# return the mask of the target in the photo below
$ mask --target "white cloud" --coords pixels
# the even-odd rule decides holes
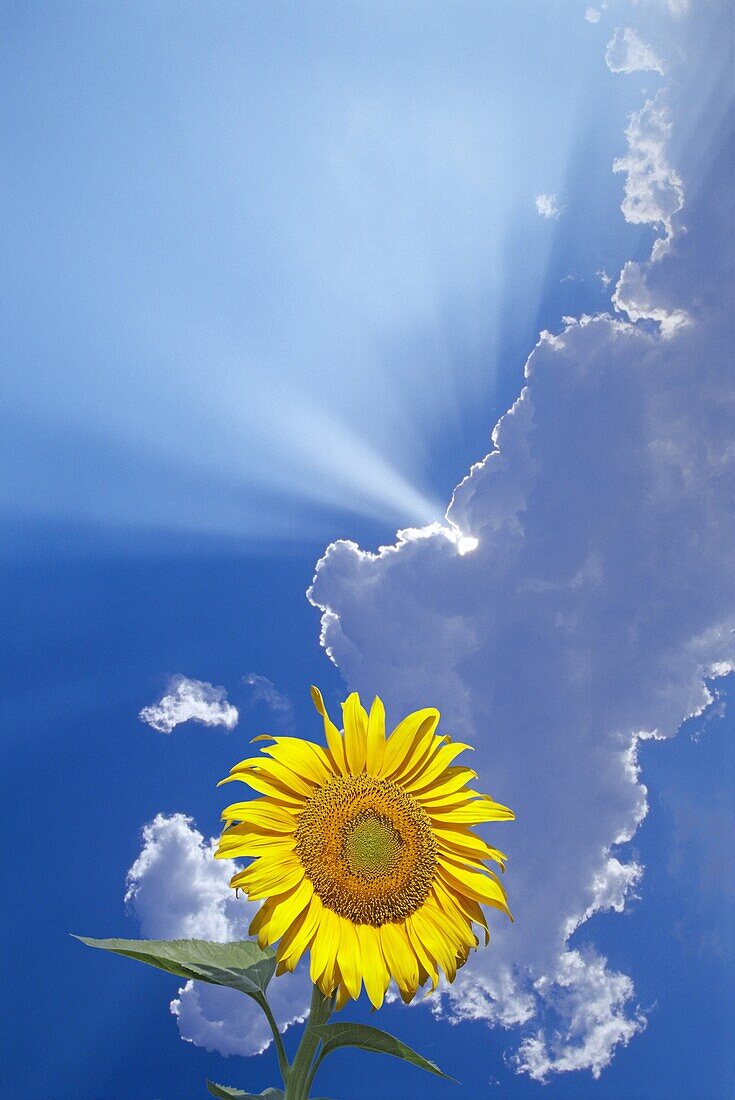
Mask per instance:
[[[672,125],[663,88],[654,98],[647,100],[641,110],[633,114],[626,130],[627,153],[614,161],[613,171],[626,173],[622,211],[626,221],[632,224],[649,224],[664,232],[655,243],[650,261],[642,263],[629,261],[624,265],[613,296],[614,305],[632,321],[651,320],[658,323],[663,336],[670,337],[691,320],[688,312],[664,299],[653,290],[650,278],[652,268],[669,252],[675,231],[673,219],[684,206],[684,191],[681,178],[669,162],[668,149]]]
[[[259,904],[236,898],[228,883],[237,866],[234,861],[213,859],[217,839],[206,841],[190,819],[181,814],[159,815],[143,829],[143,848],[128,872],[126,899],[139,921],[142,934],[148,938],[202,938],[223,942],[247,938],[247,928]],[[251,1055],[263,1052],[271,1043],[271,1033],[260,1009],[248,998],[237,991],[188,981],[170,1005],[183,1039],[223,1054]],[[306,972],[274,979],[269,989],[269,1000],[281,1030],[305,1017],[310,999],[310,984]]]
[[[250,998],[234,990],[191,981],[179,990],[179,997],[171,1001],[170,1010],[176,1018],[182,1039],[209,1050],[225,1055],[251,1056],[263,1053],[272,1044],[272,1034],[262,1012]],[[306,971],[273,979],[268,991],[268,1000],[281,1031],[307,1018],[311,991],[311,985]]]
[[[559,204],[555,195],[542,193],[536,196],[535,201],[536,210],[540,216],[546,219],[557,219],[560,215],[563,209]]]
[[[681,181],[668,163],[669,115],[661,94],[630,119],[627,156],[615,164],[626,173],[625,219],[657,225],[663,232],[648,263],[626,265],[615,295],[630,320],[604,315],[571,320],[558,336],[543,333],[527,363],[523,393],[493,431],[494,448],[456,488],[448,514],[457,531],[478,541],[473,553],[460,557],[456,542],[436,527],[402,534],[397,544],[370,555],[348,541],[332,544],[319,564],[310,597],[323,611],[321,640],[353,690],[383,695],[391,718],[430,703],[442,709],[444,729],[478,747],[473,761],[483,788],[517,809],[518,821],[490,832],[510,856],[507,886],[517,922],[510,927],[494,914],[492,944],[473,959],[443,995],[449,1016],[521,1028],[516,1067],[541,1081],[551,1074],[585,1068],[596,1075],[644,1024],[631,977],[617,972],[591,947],[583,951],[568,942],[571,931],[603,909],[620,912],[641,883],[641,865],[619,852],[647,811],[646,791],[637,772],[636,747],[640,737],[671,738],[685,718],[712,701],[703,678],[723,674],[735,664],[735,538],[729,506],[735,492],[735,447],[732,442],[732,319],[726,298],[723,226],[733,218],[725,157],[687,212],[688,232],[676,236],[672,219],[684,203]],[[638,318],[660,321],[661,330],[631,322]]]
[[[207,726],[222,726],[229,730],[233,729],[237,723],[239,715],[236,707],[227,702],[226,691],[223,687],[177,675],[170,679],[166,693],[157,703],[143,708],[139,714],[140,719],[157,731],[168,734],[178,725],[191,720]]]
[[[589,1070],[596,1079],[610,1062],[614,1052],[619,1045],[627,1045],[631,1038],[645,1027],[646,1020],[639,1011],[632,1016],[626,1015],[626,1006],[634,995],[633,984],[628,976],[610,971],[604,958],[591,951],[584,954],[576,950],[565,952],[560,958],[557,970],[553,977],[543,977],[536,985],[536,990],[546,1004],[555,1007],[555,1018],[566,1021],[563,1030],[546,1031],[541,1027],[523,1040],[514,1059],[517,1069],[540,1081],[546,1081],[551,1074],[583,1070]]]
[[[612,281],[612,277],[603,269],[601,269],[595,272],[599,278],[604,286],[607,287]]]
[[[194,827],[191,819],[179,813],[169,815],[158,814],[142,831],[143,846],[139,855],[128,871],[125,901],[132,906],[144,936],[148,938],[200,938],[222,942],[243,937],[257,907],[235,897],[227,884],[237,868],[233,860],[214,860],[215,840],[207,841]]]
[[[252,688],[251,697],[254,704],[262,703],[271,710],[284,716],[290,716],[292,712],[292,705],[290,700],[284,693],[280,692],[268,678],[259,674],[251,672],[244,678],[244,682]]]
[[[601,17],[601,12],[593,7],[588,7],[585,12],[585,19],[590,23],[598,23]]]
[[[628,73],[648,71],[655,72],[663,75],[665,70],[663,64],[649,45],[645,44],[634,29],[628,27],[616,29],[612,38],[607,46],[605,57],[606,63],[612,73]]]
[[[626,221],[632,224],[649,224],[661,226],[669,237],[672,232],[672,217],[682,209],[684,198],[683,185],[679,175],[669,162],[668,148],[671,132],[671,124],[666,99],[666,92],[662,89],[639,110],[632,115],[625,133],[628,148],[626,154],[616,159],[613,164],[613,171],[626,173],[624,199],[621,208]]]

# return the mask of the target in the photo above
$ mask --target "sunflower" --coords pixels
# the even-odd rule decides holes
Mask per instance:
[[[311,979],[327,997],[336,992],[337,1007],[360,995],[362,982],[374,1007],[379,1008],[392,977],[407,1003],[428,979],[436,990],[441,969],[450,983],[479,942],[472,924],[481,926],[487,944],[490,932],[480,903],[510,914],[500,880],[483,862],[491,859],[503,870],[506,857],[471,830],[476,823],[513,819],[514,812],[467,787],[477,773],[453,762],[468,747],[436,732],[440,716],[432,707],[410,713],[386,739],[384,705],[376,696],[368,716],[355,692],[343,703],[343,734],[329,719],[320,691],[312,686],[312,699],[323,720],[327,748],[299,738],[261,736],[253,740],[273,742],[260,755],[241,761],[222,782],[243,781],[263,797],[231,805],[221,814],[226,823],[215,857],[248,857],[253,861],[231,879],[231,887],[243,890],[251,900],[264,900],[249,929],[263,947],[277,943],[278,972],[291,971],[309,950]]]

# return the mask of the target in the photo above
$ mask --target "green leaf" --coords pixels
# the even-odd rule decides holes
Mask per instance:
[[[210,1094],[223,1100],[283,1100],[284,1094],[280,1089],[269,1088],[259,1094],[253,1094],[234,1088],[217,1084],[211,1081],[207,1080],[206,1084]]]
[[[275,951],[271,948],[262,951],[255,942],[248,940],[222,943],[199,940],[149,940],[93,939],[85,937],[75,937],[90,946],[135,959],[187,979],[194,979],[237,989],[256,998],[262,997],[275,971]]]
[[[353,1046],[371,1052],[388,1054],[402,1059],[418,1067],[451,1081],[455,1080],[442,1072],[434,1063],[426,1059],[396,1038],[381,1030],[364,1025],[352,1023],[336,1023],[313,1026],[313,1032],[323,1043],[320,1061],[330,1053],[342,1047]]]

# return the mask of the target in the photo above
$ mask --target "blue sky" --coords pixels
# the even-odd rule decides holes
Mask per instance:
[[[732,401],[727,107],[729,22],[725,5],[528,3],[490,4],[9,4],[2,13],[4,308],[0,560],[7,895],[2,932],[12,947],[4,1092],[17,1098],[183,1100],[201,1095],[204,1076],[259,1090],[275,1082],[272,1051],[242,1059],[211,1050],[212,1018],[238,1029],[229,1004],[199,1003],[189,990],[174,1020],[175,979],[85,950],[66,935],[173,935],[185,925],[246,934],[207,859],[223,802],[215,787],[255,733],[286,727],[319,736],[307,689],[316,682],[334,707],[349,689],[384,695],[391,715],[432,703],[473,743],[491,791],[519,811],[502,835],[516,924],[469,964],[437,1020],[426,1008],[386,1007],[381,1024],[439,1062],[473,1096],[724,1098],[735,1084],[727,1038],[733,1026],[733,716]],[[319,1090],[334,1097],[449,1096],[452,1086],[357,1052],[326,1066]],[[234,730],[188,722],[163,735],[137,719],[177,675],[223,687],[241,717]],[[455,494],[449,519],[479,547],[460,557],[443,513],[473,462],[481,464]],[[407,527],[444,525],[404,536],[395,552],[366,557]],[[608,47],[618,28],[634,32],[620,59]],[[522,392],[525,399],[503,420],[490,461],[490,431]],[[260,698],[248,675],[267,678],[278,694]],[[41,822],[52,842],[39,850]]]

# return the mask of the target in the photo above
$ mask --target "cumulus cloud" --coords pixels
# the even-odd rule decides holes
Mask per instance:
[[[239,715],[236,707],[227,702],[226,691],[223,687],[177,675],[170,679],[166,692],[158,702],[142,709],[139,714],[139,719],[158,731],[169,735],[178,724],[193,721],[208,726],[222,726],[230,731],[237,724]]]
[[[228,884],[237,867],[233,860],[214,860],[216,840],[205,841],[201,833],[194,828],[192,820],[180,813],[168,815],[159,814],[142,829],[142,849],[127,873],[125,901],[132,907],[144,936],[150,938],[200,938],[222,942],[241,938],[256,909],[251,903],[235,898]]]
[[[625,1011],[634,994],[633,984],[629,976],[608,970],[606,959],[592,952],[584,954],[577,950],[564,952],[554,975],[540,979],[536,984],[536,991],[544,1001],[555,1009],[555,1018],[565,1020],[564,1028],[547,1033],[542,1027],[523,1040],[514,1059],[517,1069],[542,1082],[554,1073],[589,1070],[596,1079],[610,1062],[611,1053],[619,1044],[626,1045],[634,1035],[645,1027],[645,1018],[638,1010],[632,1017]]]
[[[686,717],[703,712],[713,699],[704,681],[735,666],[735,531],[729,503],[735,494],[734,389],[730,363],[734,334],[721,226],[733,224],[733,200],[724,156],[688,209],[687,233],[673,237],[684,188],[668,161],[669,114],[663,96],[657,96],[630,120],[627,155],[616,166],[627,174],[623,211],[630,222],[655,224],[663,234],[647,263],[626,266],[615,296],[623,315],[571,318],[560,335],[543,334],[528,360],[522,394],[493,431],[493,448],[456,489],[447,515],[453,531],[438,526],[401,533],[396,545],[369,554],[350,542],[333,543],[319,563],[310,597],[322,611],[322,642],[350,685],[368,698],[379,690],[392,719],[428,703],[440,706],[445,730],[478,746],[473,762],[486,791],[517,809],[518,821],[491,829],[495,842],[511,854],[507,885],[517,922],[509,927],[495,914],[491,947],[477,954],[442,996],[449,1016],[521,1028],[514,1057],[517,1069],[541,1081],[554,1073],[585,1069],[598,1076],[615,1052],[645,1026],[631,976],[619,973],[592,945],[582,950],[569,941],[573,931],[603,909],[619,913],[642,884],[642,867],[624,851],[648,807],[635,756],[642,737],[671,738]],[[477,540],[472,553],[459,555],[457,534]],[[689,324],[667,323],[685,309]]]
[[[592,7],[588,7],[585,12],[585,19],[590,23],[596,23],[600,21],[601,15],[600,11]]]
[[[142,934],[148,938],[201,938],[223,942],[246,938],[247,928],[259,904],[236,898],[228,883],[237,866],[233,860],[215,860],[216,837],[206,841],[189,818],[179,813],[170,815],[159,814],[142,830],[142,850],[128,872],[125,899],[138,919]],[[261,1010],[248,998],[234,990],[187,981],[171,1004],[182,1039],[222,1054],[255,1055],[265,1050],[273,1039]],[[274,979],[268,996],[281,1030],[306,1017],[310,996],[308,973]]]
[[[649,45],[645,44],[634,29],[628,27],[616,29],[612,38],[607,46],[605,57],[606,63],[612,73],[628,73],[648,71],[664,74],[664,68],[663,64]]]
[[[560,206],[555,195],[542,193],[536,196],[535,201],[535,206],[537,211],[540,216],[546,219],[558,219],[564,207]]]

